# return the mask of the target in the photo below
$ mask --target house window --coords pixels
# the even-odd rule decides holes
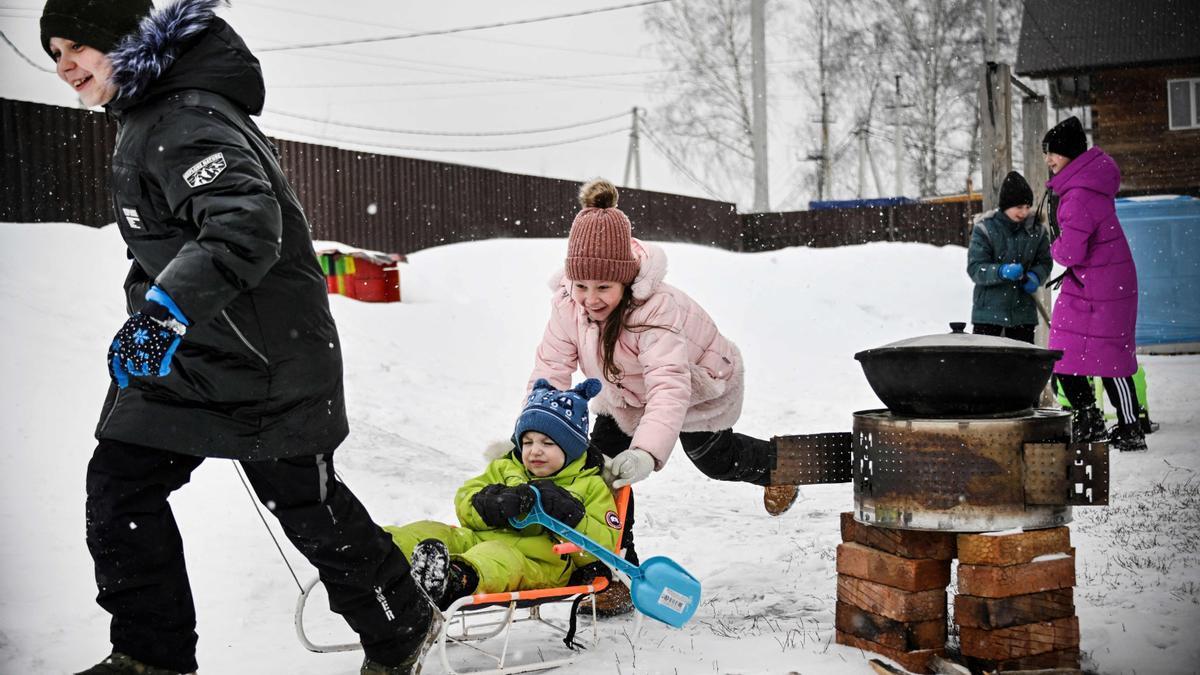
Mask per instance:
[[[1169,130],[1200,128],[1200,78],[1168,80],[1167,84],[1168,89]]]

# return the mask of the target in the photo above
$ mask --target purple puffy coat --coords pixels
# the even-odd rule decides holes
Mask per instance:
[[[1129,246],[1116,214],[1114,200],[1120,181],[1120,171],[1113,159],[1097,147],[1092,147],[1072,161],[1046,184],[1060,196],[1057,215],[1062,234],[1050,247],[1055,261],[1068,269],[1055,304],[1049,338],[1049,348],[1063,351],[1064,355],[1054,368],[1055,373],[1111,377],[1132,376],[1137,369],[1135,353],[1135,330],[1138,295],[1136,271]]]

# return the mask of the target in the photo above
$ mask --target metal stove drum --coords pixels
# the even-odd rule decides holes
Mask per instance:
[[[961,658],[980,669],[1079,668],[1078,623],[1073,606],[1074,558],[1067,527],[1074,507],[1106,505],[1108,497],[1108,444],[1072,443],[1070,413],[1036,406],[1060,353],[1005,339],[963,333],[963,324],[952,324],[952,333],[906,340],[856,354],[872,387],[889,408],[853,412],[852,431],[775,437],[777,455],[772,484],[853,483],[854,511],[842,517],[843,544],[838,549],[837,642],[885,654],[913,671],[930,672],[932,658],[944,655],[946,643],[946,593],[952,559],[959,558],[955,621],[960,626]]]

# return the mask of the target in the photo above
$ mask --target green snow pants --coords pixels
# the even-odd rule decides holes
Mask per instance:
[[[1143,416],[1148,416],[1149,412],[1147,396],[1146,374],[1143,366],[1139,364],[1139,368],[1133,376],[1136,397]],[[1103,411],[1104,392],[1101,377],[1090,378],[1094,384],[1096,400]],[[1068,409],[1070,405],[1060,384],[1055,381],[1056,392],[1060,405]],[[1106,417],[1113,419],[1115,415],[1107,413]]]
[[[542,535],[524,537],[511,530],[484,531],[480,532],[435,521],[420,521],[401,526],[384,526],[407,559],[411,559],[413,549],[418,542],[432,538],[445,542],[452,559],[464,561],[472,566],[479,576],[479,585],[471,594],[550,588],[566,585],[576,567],[569,556],[560,556],[552,551],[554,543],[549,537]],[[544,546],[545,556],[530,555]]]

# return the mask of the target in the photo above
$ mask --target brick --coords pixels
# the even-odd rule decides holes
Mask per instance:
[[[1015,659],[993,660],[964,656],[965,665],[971,668],[973,672],[983,671],[988,672],[1041,670],[1046,669],[1080,669],[1080,653],[1078,648],[1069,648]]]
[[[947,636],[947,623],[945,619],[914,622],[901,622],[873,613],[843,602],[837,602],[835,625],[839,631],[901,651],[909,651],[941,648],[945,647]]]
[[[843,542],[860,544],[906,558],[922,558],[942,560],[955,559],[956,537],[954,533],[894,529],[862,524],[857,522],[849,511],[841,514],[841,533]]]
[[[855,543],[843,543],[837,547],[837,572],[909,591],[921,591],[948,587],[950,576],[950,560],[904,558]]]
[[[945,589],[911,592],[849,576],[839,574],[837,584],[837,597],[839,601],[894,620],[906,622],[936,620],[945,620],[947,615],[947,597]]]
[[[1044,653],[1069,649],[1079,649],[1079,632],[1078,617],[1072,616],[1051,621],[1028,624],[993,630],[964,627],[960,628],[960,638],[961,650],[964,655],[993,660],[1004,660],[1017,659]]]
[[[970,564],[1004,566],[1031,562],[1034,558],[1044,555],[1058,553],[1066,553],[1071,551],[1069,527],[1058,527],[1048,529],[1001,535],[973,534],[962,534],[957,537],[958,558],[961,564]]]
[[[988,598],[959,594],[954,597],[954,622],[963,627],[993,629],[1052,620],[1075,615],[1072,587],[1003,598]]]
[[[837,630],[836,635],[836,643],[879,654],[899,663],[906,670],[916,673],[931,673],[929,661],[934,655],[943,656],[945,652],[944,648],[910,651],[903,651],[895,649]]]
[[[1069,588],[1075,586],[1074,555],[1062,558],[1000,567],[995,566],[959,564],[958,569],[958,594],[996,598],[1024,595],[1063,588]]]

